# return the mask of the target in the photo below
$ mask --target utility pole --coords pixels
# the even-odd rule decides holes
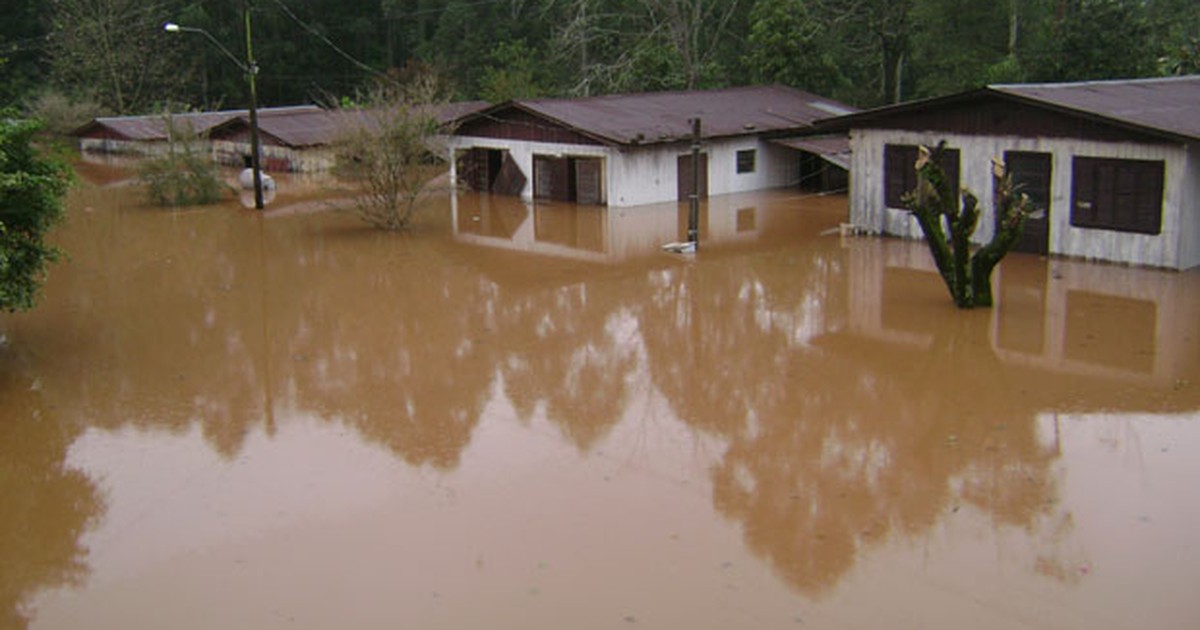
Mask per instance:
[[[258,70],[253,54],[252,43],[251,18],[249,0],[243,0],[242,4],[246,45],[246,70],[250,96],[249,105],[249,112],[251,131],[251,153],[255,198],[255,209],[264,210],[263,189],[261,167],[260,144],[257,109],[256,77]]]
[[[689,197],[688,239],[698,250],[699,242],[699,214],[700,180],[701,119],[697,117],[689,120],[692,127],[692,149],[691,154],[692,176],[692,191]]]

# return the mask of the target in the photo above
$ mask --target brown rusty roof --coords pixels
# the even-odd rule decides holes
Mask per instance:
[[[167,136],[165,114],[156,115],[113,117],[98,117],[74,132],[76,137],[86,137],[93,134],[107,132],[127,140],[146,141],[166,140]],[[189,126],[194,133],[203,134],[215,127],[238,117],[248,115],[248,110],[228,110],[213,112],[174,113],[169,116],[178,125]],[[263,108],[259,110],[260,119],[292,115],[297,113],[321,111],[318,107],[311,105],[285,107]]]
[[[999,99],[1038,107],[1176,141],[1189,142],[1200,140],[1200,75],[1178,77],[1080,82],[1072,83],[995,85],[975,90],[934,98],[912,101],[819,121],[818,126],[825,131],[840,131],[860,126],[885,127],[890,117],[919,112],[934,111],[944,107],[978,103],[982,99]]]
[[[1164,132],[1200,141],[1200,74],[1182,77],[1074,83],[995,85],[989,87],[993,90],[1069,110],[1097,115],[1152,130]]]
[[[778,85],[745,87],[706,91],[683,91],[604,96],[570,99],[539,99],[512,101],[460,119],[462,123],[475,117],[491,115],[508,108],[516,108],[605,143],[630,145],[680,141],[692,135],[689,119],[700,117],[702,124],[702,136],[709,138],[791,131],[807,129],[818,119],[856,112],[856,109],[836,101]]]
[[[844,169],[850,169],[851,147],[849,137],[843,134],[831,134],[827,135],[815,135],[775,139],[773,143],[790,148],[808,152],[816,155]]]
[[[364,127],[370,128],[378,125],[370,110],[347,109],[327,111],[319,110],[300,112],[285,116],[259,117],[259,130],[281,145],[296,148],[326,146],[335,142],[349,131]],[[439,121],[444,124],[472,112],[483,110],[491,104],[481,101],[470,101],[443,104],[436,106],[436,115]],[[212,130],[212,137],[219,138],[242,132],[249,125],[248,116],[242,115],[223,122]]]

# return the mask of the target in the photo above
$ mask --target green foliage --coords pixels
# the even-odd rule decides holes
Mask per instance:
[[[970,190],[954,191],[939,162],[938,155],[944,148],[944,142],[933,151],[921,146],[915,167],[918,177],[916,189],[905,195],[904,201],[919,223],[936,266],[956,305],[960,308],[989,307],[993,305],[991,275],[995,267],[1018,240],[1026,219],[1033,211],[1027,196],[1016,190],[1003,163],[993,160],[993,182],[995,194],[993,212],[993,233],[990,241],[972,253],[970,238],[976,229],[981,213],[977,197]]]
[[[208,154],[206,143],[189,129],[175,124],[167,114],[166,123],[171,131],[165,153],[143,160],[139,168],[139,179],[145,187],[150,201],[158,206],[189,206],[211,204],[220,201],[226,187],[221,179],[219,170]]]
[[[536,61],[532,50],[530,50],[523,39],[510,42],[499,42],[491,53],[492,63],[485,69],[480,88],[480,98],[493,103],[498,103],[516,99],[531,98],[541,95],[542,91],[537,78],[539,65]]]
[[[810,13],[806,0],[758,0],[750,13],[749,52],[744,57],[744,63],[750,69],[756,82],[785,84],[820,94],[831,94],[844,82],[833,57],[833,42],[827,37],[828,29]]]
[[[303,0],[259,0],[252,2],[259,96],[265,106],[321,101],[336,102],[385,75],[414,64],[433,68],[453,80],[453,98],[498,100],[531,95],[576,95],[781,82],[862,106],[960,91],[986,83],[1149,76],[1200,71],[1195,40],[1200,29],[1200,4],[1193,0],[782,0],[558,0],[483,2],[476,0]],[[0,27],[0,102],[24,102],[50,82],[73,99],[85,95],[119,113],[144,113],[169,100],[204,109],[246,107],[248,98],[243,71],[199,34],[164,34],[160,24],[167,19],[205,31],[239,57],[244,49],[240,1],[18,0]]]
[[[1012,68],[997,67],[1007,58],[1015,58],[1015,52],[1009,52],[1010,24],[1010,2],[979,2],[972,0],[927,0],[915,4],[912,13],[916,25],[912,43],[913,94],[922,97],[956,92],[977,87],[982,83],[989,82],[991,72],[1012,74]]]
[[[0,112],[0,310],[9,311],[26,310],[34,307],[36,295],[46,275],[48,263],[58,259],[59,251],[44,241],[49,231],[61,219],[63,214],[63,200],[70,181],[67,169],[62,163],[40,157],[32,145],[32,139],[39,127],[35,122],[15,119],[12,112]]]
[[[1035,54],[1039,57],[1029,77],[1036,81],[1072,81],[1144,77],[1155,75],[1157,56],[1154,49],[1153,31],[1147,16],[1147,5],[1137,0],[1076,0],[1066,3],[1066,11],[1062,18],[1053,22]]]
[[[1158,60],[1160,74],[1180,76],[1191,74],[1200,74],[1200,37],[1193,37],[1188,41],[1169,50]]]

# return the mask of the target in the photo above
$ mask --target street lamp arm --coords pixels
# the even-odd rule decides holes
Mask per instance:
[[[245,74],[249,89],[249,113],[251,137],[251,166],[253,173],[256,209],[262,210],[264,206],[260,154],[260,143],[258,126],[256,76],[259,70],[253,56],[251,42],[251,22],[249,4],[243,0],[242,11],[245,24],[246,48],[246,59],[244,63],[209,33],[203,29],[192,27],[184,27],[172,22],[167,22],[162,26],[168,33],[193,32],[203,35],[229,59],[235,63]]]
[[[162,28],[169,33],[190,32],[199,33],[205,37],[246,74],[257,73],[257,68],[252,68],[240,60],[214,37],[210,33],[203,29],[199,28],[182,26],[172,22],[166,22]]]

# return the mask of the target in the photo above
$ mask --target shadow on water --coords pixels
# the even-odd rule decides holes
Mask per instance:
[[[740,526],[746,545],[795,590],[812,597],[828,593],[867,552],[897,537],[926,537],[945,515],[969,507],[998,524],[1032,532],[1045,574],[1066,576],[1054,542],[1072,516],[1061,507],[1053,469],[1059,447],[1039,433],[1038,417],[1056,413],[1189,412],[1199,408],[1200,284],[1195,273],[1176,274],[1013,255],[1001,266],[995,311],[954,310],[917,243],[830,235],[844,215],[845,200],[774,193],[712,199],[702,212],[700,255],[665,255],[659,247],[686,234],[686,207],[594,208],[465,195],[431,212],[416,235],[385,235],[361,227],[350,217],[325,213],[262,217],[225,207],[174,215],[136,206],[125,191],[84,187],[71,202],[72,216],[59,237],[71,260],[55,268],[43,303],[35,313],[0,318],[4,447],[3,601],[9,619],[20,619],[23,602],[37,589],[81,582],[87,570],[78,539],[105,510],[95,483],[64,465],[67,449],[84,429],[182,435],[195,428],[224,460],[237,459],[252,432],[274,435],[293,416],[306,413],[347,428],[413,467],[455,472],[497,395],[508,401],[525,427],[543,415],[582,456],[594,452],[627,417],[650,415],[651,390],[685,426],[724,445],[709,469],[712,506]]]

